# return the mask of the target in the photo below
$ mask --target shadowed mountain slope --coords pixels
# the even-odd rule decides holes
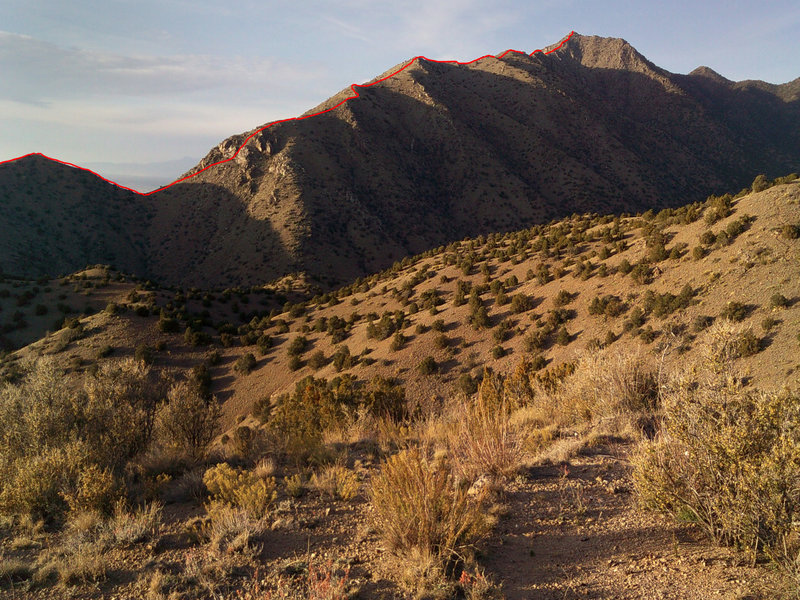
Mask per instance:
[[[333,109],[306,119],[277,123],[257,133],[237,152],[252,131],[227,138],[216,147],[190,173],[235,156],[141,202],[154,212],[144,235],[145,274],[166,282],[202,286],[256,284],[293,271],[305,271],[325,286],[384,268],[400,258],[470,235],[516,229],[578,212],[622,212],[681,205],[689,198],[748,184],[759,171],[774,177],[800,167],[800,106],[797,81],[778,86],[759,82],[731,82],[702,67],[689,75],[674,75],[652,64],[624,40],[575,35],[551,54],[508,54],[461,65],[418,59],[390,78],[358,89],[360,97],[335,106],[352,94],[348,88],[306,114]],[[28,268],[4,252],[0,264],[7,271]]]

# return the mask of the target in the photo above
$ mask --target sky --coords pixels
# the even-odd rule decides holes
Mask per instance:
[[[0,162],[33,152],[94,169],[102,175],[142,191],[167,183],[194,164],[222,139],[278,119],[297,116],[351,84],[364,82],[414,56],[465,61],[510,49],[529,52],[557,42],[572,30],[582,34],[623,37],[654,63],[672,72],[685,73],[705,64],[731,80],[760,79],[779,84],[800,77],[800,4],[797,0],[755,1],[545,0],[442,0],[437,2],[364,0],[239,0],[227,3],[202,0],[1,0],[0,5]]]

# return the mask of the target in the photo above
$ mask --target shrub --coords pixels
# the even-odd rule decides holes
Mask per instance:
[[[206,399],[201,395],[200,390],[186,382],[178,382],[171,387],[167,395],[167,402],[161,408],[158,415],[158,422],[162,443],[184,452],[194,459],[199,459],[205,456],[208,446],[216,434],[220,416],[220,409],[215,399]]]
[[[327,365],[329,361],[322,350],[318,350],[312,354],[308,361],[309,366],[313,369],[317,370]]]
[[[466,552],[472,549],[475,543],[488,532],[489,526],[483,512],[481,502],[470,497],[465,487],[457,485],[453,475],[446,465],[434,464],[418,448],[404,450],[388,459],[377,476],[373,480],[370,492],[370,499],[373,509],[373,523],[383,538],[390,551],[408,556],[415,551],[429,554],[446,564],[464,557]]]
[[[721,317],[730,321],[737,322],[743,321],[747,316],[748,311],[747,306],[739,302],[732,301],[727,303],[727,304],[720,314]]]
[[[771,183],[764,174],[758,174],[751,185],[751,190],[754,192],[760,192],[765,190],[770,187]]]
[[[106,525],[107,534],[115,544],[124,545],[139,543],[155,538],[161,523],[163,506],[156,502],[148,504],[132,513],[127,511],[123,502],[117,502],[113,516]]]
[[[234,366],[234,370],[244,375],[248,374],[254,369],[257,364],[257,361],[255,357],[252,353],[247,353],[240,356],[237,360]]]
[[[220,502],[212,502],[208,507],[208,519],[201,531],[207,537],[212,548],[227,554],[247,549],[252,538],[262,534],[266,528],[265,520],[260,515],[255,515],[248,509],[240,508]]]
[[[782,294],[776,292],[771,296],[770,301],[770,308],[785,308],[789,306],[789,300]]]
[[[158,327],[161,332],[169,333],[173,333],[178,332],[180,328],[180,324],[176,319],[168,317],[162,314],[158,322]]]
[[[427,356],[419,363],[418,368],[419,372],[423,375],[430,375],[438,371],[439,367],[436,361],[432,356]]]
[[[296,355],[292,355],[289,360],[287,367],[292,371],[297,371],[304,366],[304,362],[301,357]]]
[[[266,423],[268,433],[272,436],[277,448],[299,462],[307,460],[321,449],[324,430],[341,426],[345,415],[344,407],[352,401],[352,388],[345,385],[335,388],[322,379],[307,377],[297,383],[293,392],[279,397],[276,404],[269,412]]]
[[[556,336],[556,342],[560,345],[565,346],[569,344],[571,340],[571,337],[566,327],[562,325],[558,330]]]
[[[588,311],[590,315],[604,315],[612,318],[617,317],[623,313],[625,309],[623,302],[616,296],[612,295],[601,296],[597,295],[589,304]]]
[[[113,352],[113,347],[109,345],[103,345],[97,350],[96,355],[97,358],[104,358],[110,356]]]
[[[332,357],[332,361],[337,372],[351,368],[353,364],[353,358],[350,353],[349,347],[346,345],[342,345],[337,347]]]
[[[684,375],[670,382],[663,394],[664,426],[655,440],[644,444],[634,461],[634,482],[642,503],[650,508],[697,522],[713,540],[726,544],[733,544],[752,552],[762,551],[785,566],[793,565],[798,548],[791,541],[798,516],[798,492],[794,483],[800,478],[800,457],[798,399],[787,393],[769,393],[743,389],[736,379],[729,376],[730,368],[723,359],[710,366],[716,377],[709,379]]]
[[[402,420],[408,417],[405,389],[394,379],[375,376],[356,394],[358,402],[373,415],[398,421]]]
[[[303,336],[299,336],[294,338],[287,348],[287,353],[290,357],[293,356],[298,356],[302,355],[305,351],[308,343],[308,340]]]
[[[109,483],[109,474],[115,478],[122,472],[126,464],[146,448],[150,440],[157,401],[161,394],[159,385],[150,379],[148,369],[131,359],[105,362],[93,375],[85,377],[81,386],[77,386],[49,359],[39,359],[19,383],[0,387],[0,512],[50,519],[59,517],[67,507],[67,498],[78,508],[82,505],[104,508],[113,495],[116,481]]]
[[[692,322],[692,331],[699,332],[709,327],[714,321],[713,317],[705,315],[697,315]]]
[[[524,337],[523,346],[526,352],[537,352],[545,347],[547,340],[547,336],[543,330],[535,330]]]
[[[272,346],[273,342],[271,336],[263,334],[257,338],[256,342],[256,346],[259,352],[262,356],[266,354]]]
[[[768,332],[774,328],[779,322],[778,320],[772,317],[767,317],[762,320],[761,325],[763,331]]]
[[[715,243],[716,239],[716,234],[710,230],[705,230],[701,235],[699,239],[701,246],[710,246]]]
[[[735,344],[734,354],[738,357],[747,357],[757,354],[761,349],[761,340],[753,332],[750,328],[746,328],[737,338]]]
[[[287,477],[286,477],[284,481],[287,493],[294,498],[298,498],[304,495],[306,491],[302,475],[298,473]]]
[[[568,304],[572,301],[572,295],[568,291],[561,289],[556,295],[553,299],[553,306],[558,307],[564,306]]]
[[[62,493],[69,506],[70,511],[74,513],[87,512],[110,514],[114,501],[118,498],[118,489],[112,473],[108,468],[102,468],[95,464],[87,464],[79,473],[75,488],[66,493]]]
[[[390,349],[393,351],[398,351],[403,348],[406,344],[407,340],[406,336],[401,332],[397,331],[394,336],[390,345]]]
[[[791,239],[791,240],[800,238],[800,225],[796,224],[785,224],[781,229],[781,236],[785,239]]]
[[[637,284],[642,285],[651,282],[652,270],[647,264],[643,263],[638,263],[630,272],[630,276]]]
[[[257,517],[263,517],[268,513],[277,496],[274,478],[260,478],[251,471],[235,469],[226,463],[221,463],[206,470],[203,480],[212,498],[212,502],[246,510],[250,514]]]
[[[497,345],[492,348],[492,356],[495,360],[496,359],[502,358],[505,354],[505,350],[501,345]]]
[[[140,362],[146,365],[150,365],[153,361],[153,348],[145,344],[141,344],[136,347],[134,354],[135,360]]]
[[[471,326],[476,330],[485,329],[490,327],[490,323],[487,310],[484,306],[480,305],[475,308],[470,315],[468,320]]]
[[[331,497],[347,501],[352,499],[358,494],[360,485],[356,473],[348,469],[343,465],[339,464],[335,464],[327,467],[321,471],[312,475],[311,484],[317,490]]]
[[[470,396],[476,393],[478,389],[478,382],[468,373],[463,373],[459,378],[458,383],[458,387],[461,392],[467,396]]]
[[[563,425],[586,421],[592,421],[620,415],[647,414],[655,410],[657,403],[657,372],[648,357],[641,353],[609,349],[603,349],[592,352],[586,352],[577,362],[560,365],[560,369],[550,369],[533,381],[535,393],[529,405],[532,411],[539,415],[541,425],[557,424]]]

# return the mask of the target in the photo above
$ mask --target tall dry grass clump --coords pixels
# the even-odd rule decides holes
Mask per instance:
[[[502,384],[494,374],[487,373],[475,398],[467,401],[455,427],[451,429],[447,442],[448,451],[452,459],[455,472],[462,480],[473,481],[484,474],[497,481],[505,479],[516,471],[522,461],[522,448],[521,439],[510,420],[512,403]]]
[[[746,389],[735,375],[731,345],[738,332],[729,326],[711,331],[705,341],[705,354],[701,363],[674,377],[662,387],[663,414],[660,432],[654,440],[643,443],[634,459],[634,480],[639,497],[645,506],[697,523],[717,542],[739,546],[755,555],[762,552],[799,576],[797,562],[800,557],[800,542],[796,525],[800,517],[800,396],[787,392],[768,392]]]
[[[537,422],[542,427],[552,425],[567,426],[636,414],[654,412],[658,398],[658,372],[650,357],[637,350],[620,350],[613,348],[587,352],[569,369],[564,370],[563,376],[551,377],[536,375],[531,379],[532,397],[526,408],[529,420]]]
[[[488,532],[489,524],[484,514],[481,498],[470,497],[465,487],[459,485],[449,466],[443,461],[434,462],[420,449],[412,448],[400,452],[387,460],[380,473],[373,480],[370,493],[374,523],[389,550],[397,554],[409,556],[414,552],[436,557],[442,564],[448,564],[466,556],[472,549],[475,543]]]

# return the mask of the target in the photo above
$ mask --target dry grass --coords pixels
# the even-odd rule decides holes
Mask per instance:
[[[478,394],[473,400],[469,400],[460,412],[457,427],[451,430],[447,444],[452,458],[455,470],[461,478],[471,482],[484,474],[496,480],[503,480],[514,474],[522,459],[521,437],[510,421],[510,403],[502,389],[497,384],[493,375],[489,374],[485,377]]]
[[[124,545],[139,543],[156,537],[160,527],[163,507],[160,503],[154,502],[132,512],[127,511],[123,503],[118,503],[113,516],[106,525],[108,536],[113,543]]]
[[[491,528],[484,514],[481,500],[470,497],[465,488],[458,486],[456,479],[446,464],[435,464],[426,457],[421,449],[407,449],[389,458],[378,475],[373,480],[370,495],[373,508],[374,524],[381,534],[388,549],[394,552],[406,555],[413,551],[434,555],[446,563],[455,559],[463,558]]]
[[[341,568],[332,560],[323,561],[311,555],[291,566],[300,573],[292,577],[283,573],[276,577],[263,577],[258,573],[241,586],[232,597],[241,600],[344,600],[356,596],[359,587],[349,578],[350,567]]]
[[[657,371],[650,358],[639,351],[611,349],[584,353],[578,361],[572,374],[568,375],[559,386],[542,386],[534,382],[534,399],[528,406],[528,420],[537,422],[542,426],[555,425],[566,426],[584,422],[594,422],[633,413],[648,413],[655,409],[657,401]]]
[[[343,500],[350,500],[357,496],[360,488],[360,484],[357,475],[342,464],[335,464],[325,467],[317,473],[313,474],[310,482],[312,487],[321,492],[333,498],[337,498]]]
[[[215,504],[210,507],[208,514],[210,518],[205,527],[205,533],[212,548],[229,552],[243,551],[249,547],[252,540],[265,532],[267,528],[266,523],[262,518],[254,518],[253,514],[246,509],[219,504]]]
[[[18,559],[8,558],[0,558],[0,586],[28,580],[33,576],[34,571],[29,562]]]

